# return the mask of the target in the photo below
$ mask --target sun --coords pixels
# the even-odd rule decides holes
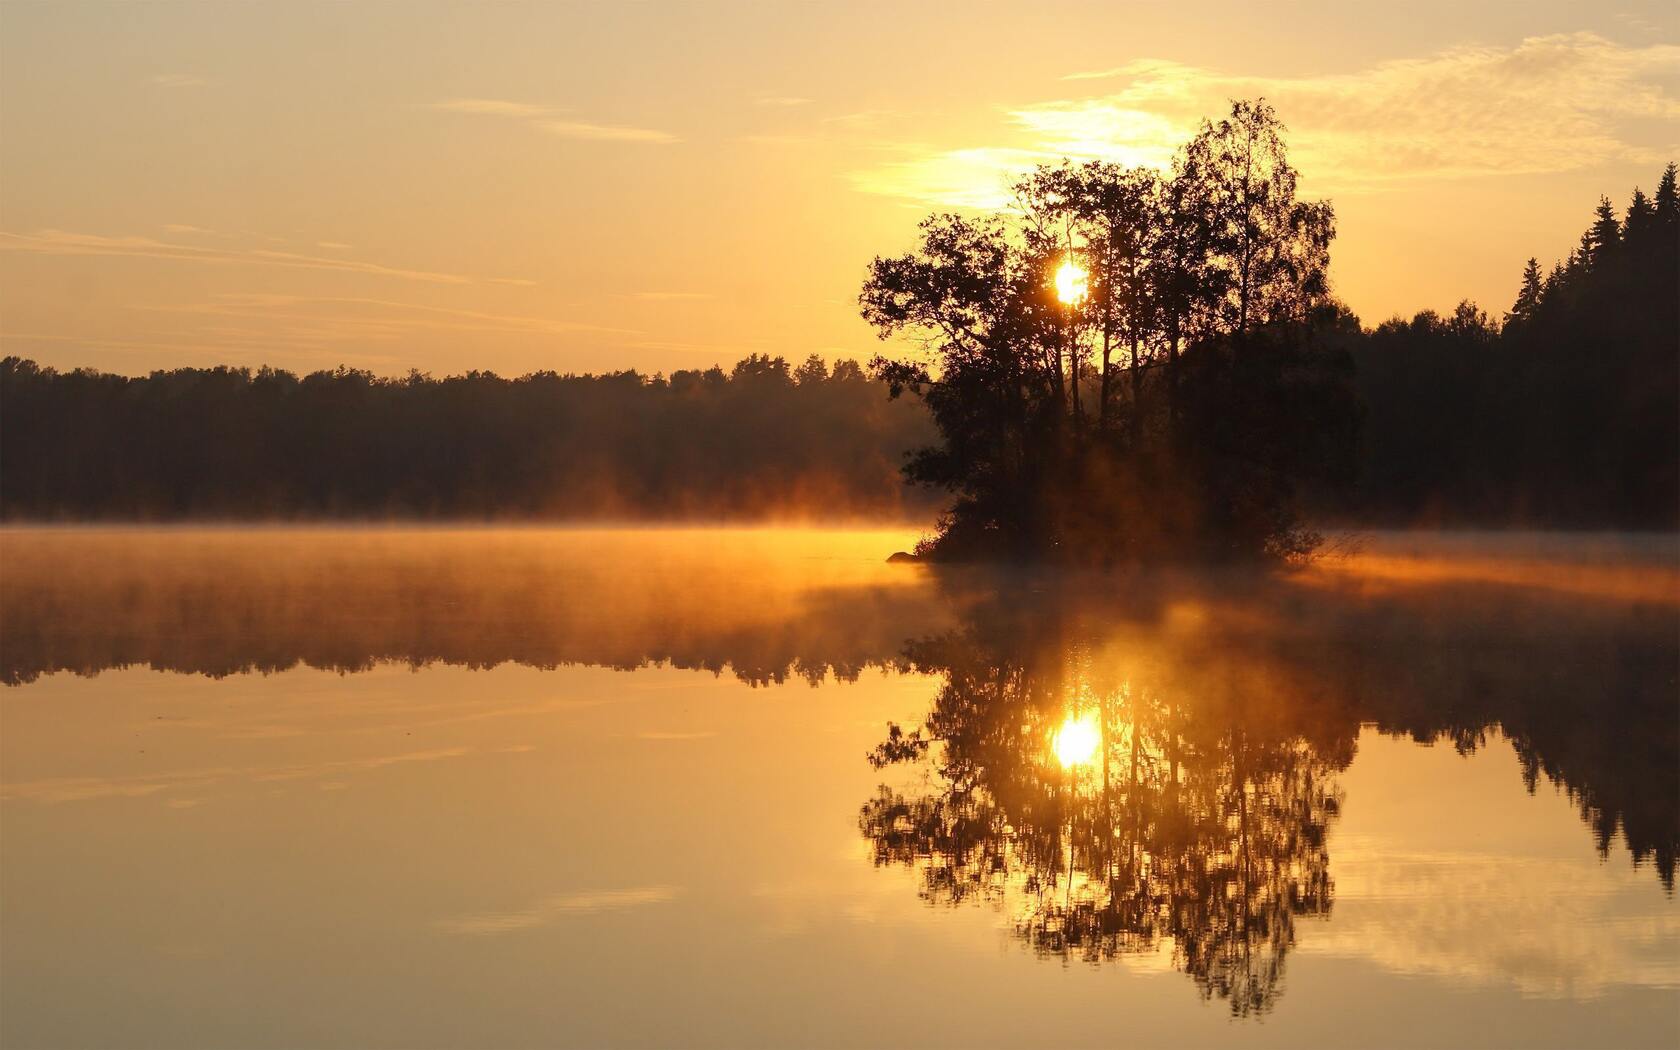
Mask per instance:
[[[1055,273],[1054,281],[1057,297],[1062,303],[1072,305],[1082,300],[1087,295],[1087,274],[1069,258],[1065,260]]]
[[[1055,732],[1052,739],[1052,749],[1058,760],[1063,766],[1069,768],[1090,763],[1096,755],[1100,747],[1101,731],[1093,712],[1077,717],[1070,716]]]

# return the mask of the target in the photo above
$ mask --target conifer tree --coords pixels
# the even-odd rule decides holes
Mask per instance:
[[[1537,258],[1531,257],[1526,264],[1522,279],[1522,284],[1517,298],[1511,310],[1506,315],[1506,324],[1523,323],[1531,320],[1540,303],[1543,293],[1542,278]]]
[[[1602,197],[1595,211],[1595,220],[1584,238],[1583,245],[1589,267],[1600,265],[1614,253],[1621,240],[1621,227],[1616,217],[1614,208],[1608,197]]]

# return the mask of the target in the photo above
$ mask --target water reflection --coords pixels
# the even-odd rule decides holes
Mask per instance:
[[[1537,600],[1535,594],[1474,585],[1375,594],[1228,574],[1212,581],[1134,579],[1098,598],[1090,590],[1005,589],[966,607],[961,625],[909,644],[900,666],[937,677],[941,685],[920,726],[892,725],[868,761],[891,778],[861,808],[859,824],[877,865],[913,868],[921,896],[935,907],[979,901],[999,910],[1020,941],[1040,955],[1097,962],[1129,955],[1163,956],[1238,1016],[1264,1012],[1276,1001],[1301,921],[1331,914],[1336,896],[1327,840],[1344,804],[1338,776],[1351,764],[1362,725],[1471,752],[1496,736],[1511,740],[1530,792],[1549,782],[1569,794],[1605,856],[1619,833],[1638,866],[1648,866],[1672,894],[1680,829],[1680,743],[1674,716],[1677,656],[1672,606]]]
[[[939,683],[924,723],[890,732],[873,757],[895,780],[864,809],[863,824],[883,863],[922,867],[927,897],[938,902],[1007,898],[1024,942],[1051,956],[1102,959],[1140,950],[1165,951],[1208,992],[1247,1012],[1270,1003],[1298,924],[1333,907],[1335,881],[1325,842],[1340,807],[1338,783],[1362,726],[1470,751],[1509,739],[1531,791],[1555,784],[1570,796],[1602,854],[1619,840],[1671,890],[1680,831],[1680,728],[1674,717],[1680,637],[1671,550],[1641,560],[1567,557],[1579,544],[1530,552],[1516,572],[1491,547],[1431,553],[1432,561],[1355,560],[1288,577],[1178,573],[1057,581],[992,574],[932,574],[880,558],[914,538],[891,533],[801,531],[453,530],[122,530],[7,531],[0,535],[0,680],[16,685],[59,670],[85,674],[131,665],[215,675],[310,666],[355,672],[383,662],[698,667],[756,683],[853,677],[870,665],[929,673]],[[917,769],[934,778],[924,787],[904,783]]]
[[[895,652],[907,635],[944,622],[945,612],[914,570],[884,564],[881,552],[912,543],[915,536],[889,530],[446,529],[442,528],[170,529],[77,528],[0,530],[0,682],[18,685],[55,670],[87,674],[129,666],[221,676],[305,666],[338,671],[363,671],[381,662],[485,668],[507,662],[546,668],[575,664],[631,669],[656,664],[731,674],[755,684],[835,676],[846,680]]]
[[[1172,963],[1240,1015],[1267,1010],[1278,994],[1298,917],[1328,915],[1334,898],[1325,834],[1342,806],[1335,775],[1351,761],[1357,722],[1315,717],[1309,706],[1251,703],[1242,683],[1191,691],[1108,648],[1045,606],[1009,603],[977,615],[962,629],[915,643],[905,653],[907,665],[943,679],[925,725],[907,732],[897,725],[869,758],[875,767],[924,766],[929,775],[908,791],[884,784],[862,808],[859,822],[879,864],[917,868],[921,895],[935,905],[982,899],[1005,911],[1015,934],[1040,955],[1099,961],[1170,948]]]

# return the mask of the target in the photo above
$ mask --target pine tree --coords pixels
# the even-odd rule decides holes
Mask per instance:
[[[1543,285],[1542,302],[1550,302],[1558,295],[1564,285],[1567,278],[1566,272],[1561,262],[1555,262]]]
[[[1654,232],[1657,219],[1656,206],[1638,187],[1633,192],[1623,225],[1623,233],[1624,241],[1631,246],[1644,243]]]
[[[1517,298],[1513,306],[1506,316],[1506,324],[1524,323],[1531,319],[1539,305],[1543,295],[1543,282],[1537,258],[1531,257],[1527,262],[1522,278],[1522,284]]]
[[[1620,244],[1622,231],[1615,214],[1614,207],[1608,197],[1601,197],[1599,205],[1595,210],[1595,219],[1583,243],[1591,268],[1600,265],[1612,255]]]
[[[1655,212],[1659,227],[1671,238],[1680,222],[1680,193],[1677,193],[1676,182],[1677,169],[1675,163],[1671,162],[1667,166],[1659,182],[1654,196]]]

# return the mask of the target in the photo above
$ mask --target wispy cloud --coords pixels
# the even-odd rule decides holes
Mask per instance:
[[[210,247],[169,242],[141,236],[110,236],[46,229],[30,234],[0,232],[0,251],[27,252],[50,255],[127,257],[192,262],[214,265],[261,265],[344,272],[430,283],[453,284],[472,284],[476,279],[466,275],[408,269],[338,257],[322,257],[275,250]]]
[[[1302,954],[1364,960],[1392,972],[1449,979],[1460,985],[1504,985],[1533,998],[1595,999],[1616,988],[1641,987],[1671,991],[1680,985],[1680,917],[1667,908],[1656,915],[1642,915],[1633,902],[1646,900],[1651,875],[1618,857],[1611,862],[1455,851],[1417,851],[1393,840],[1350,838],[1338,844],[1336,894],[1344,917],[1301,942]],[[1468,914],[1489,917],[1476,938],[1453,935],[1454,917]],[[1595,930],[1600,936],[1579,937],[1580,930]]]
[[[1514,47],[1458,47],[1424,57],[1387,61],[1353,73],[1302,77],[1235,74],[1155,58],[1067,76],[1064,81],[1118,81],[1108,94],[1046,101],[1004,109],[997,142],[954,149],[906,148],[906,156],[853,174],[855,187],[924,203],[993,208],[1006,202],[1008,182],[1036,163],[1061,157],[1161,166],[1205,117],[1218,115],[1233,97],[1267,97],[1290,126],[1295,161],[1316,188],[1357,189],[1397,181],[1561,172],[1617,162],[1660,163],[1674,147],[1671,129],[1680,107],[1668,89],[1680,71],[1680,47],[1670,45],[1624,46],[1588,32],[1527,38]]]
[[[681,301],[709,299],[713,297],[710,293],[687,291],[639,291],[631,294],[632,298],[645,301]]]
[[[590,140],[658,144],[667,144],[679,141],[675,135],[659,130],[626,126],[606,125],[570,120],[543,120],[537,122],[537,126],[546,132],[566,138]]]
[[[350,364],[385,369],[413,362],[407,351],[418,337],[503,333],[544,342],[581,333],[598,339],[627,340],[644,336],[641,330],[558,318],[499,313],[368,297],[342,296],[307,296],[267,293],[221,293],[201,302],[132,305],[120,337],[12,331],[0,332],[0,343],[19,348],[35,343],[64,344],[105,352],[154,354],[159,351],[208,355],[219,360],[263,360],[276,354],[329,364]]]
[[[851,174],[852,186],[864,192],[903,198],[920,204],[994,210],[1010,202],[1010,184],[1036,164],[1052,159],[1054,154],[1039,150],[1002,147],[982,147],[940,151],[887,162]]]
[[[452,759],[478,753],[475,749],[458,747],[408,752],[300,765],[211,767],[126,777],[60,777],[0,785],[0,799],[19,799],[42,803],[63,803],[122,797],[141,797],[183,788],[197,788],[226,781],[258,783],[313,779],[350,773],[372,771],[396,765]]]
[[[258,326],[249,330],[235,326],[228,330],[258,332],[271,335],[279,329],[291,337],[333,341],[366,341],[401,338],[417,331],[451,330],[555,335],[577,333],[636,335],[638,330],[551,318],[521,316],[364,297],[304,296],[262,293],[224,293],[207,302],[182,305],[153,305],[135,308],[144,312],[249,321]]]
[[[207,79],[195,74],[179,73],[165,73],[152,76],[150,82],[161,86],[177,88],[189,88],[205,86],[209,83]]]
[[[680,891],[676,887],[656,885],[636,888],[565,893],[547,897],[525,908],[510,911],[492,912],[438,920],[437,927],[452,933],[476,936],[504,934],[549,925],[565,917],[670,903],[676,899]]]
[[[126,338],[117,339],[94,336],[72,336],[55,333],[0,331],[0,343],[10,346],[35,343],[64,344],[100,351],[151,355],[160,350],[173,354],[189,353],[210,355],[216,361],[259,359],[278,353],[319,361],[327,365],[343,364],[375,368],[391,368],[406,364],[409,359],[399,354],[377,354],[304,343],[285,338],[173,337],[147,340]]]
[[[909,115],[902,111],[883,109],[871,109],[834,115],[822,118],[821,123],[845,128],[858,129],[872,128],[888,122],[902,119]]]
[[[430,103],[430,108],[442,111],[469,114],[515,117],[540,117],[559,111],[551,107],[508,100],[476,98],[457,98]]]
[[[791,108],[810,104],[812,100],[808,98],[795,96],[768,96],[755,99],[755,105],[770,108]]]
[[[561,137],[581,140],[646,144],[667,144],[679,141],[678,136],[662,130],[632,126],[600,123],[573,117],[566,108],[499,99],[473,98],[456,98],[428,104],[431,109],[459,114],[519,118],[534,128]]]
[[[749,134],[735,137],[734,141],[750,145],[761,146],[799,146],[812,144],[822,141],[819,137],[808,135],[761,134]]]
[[[1064,81],[1099,80],[1113,78],[1128,73],[1129,66],[1120,66],[1102,70],[1078,72],[1064,75],[1060,79]]]

